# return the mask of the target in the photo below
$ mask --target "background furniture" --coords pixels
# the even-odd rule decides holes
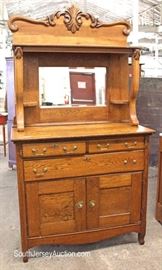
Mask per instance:
[[[4,152],[4,156],[6,157],[7,150],[6,149],[7,142],[6,141],[6,130],[5,130],[7,122],[7,114],[5,113],[0,113],[0,126],[2,126],[2,139],[3,137],[2,144]]]
[[[160,139],[160,143],[159,146],[160,144],[159,150],[160,148],[159,159],[159,172],[158,183],[157,194],[156,211],[156,219],[162,223],[162,134],[160,134],[159,141]]]
[[[14,143],[11,140],[11,129],[13,124],[13,120],[15,116],[15,104],[14,85],[14,74],[13,59],[12,57],[8,57],[7,59],[6,57],[6,80],[7,98],[7,104],[8,118],[7,122],[8,132],[8,165],[11,169],[16,163],[16,152]]]
[[[74,244],[94,242],[125,233],[134,232],[138,233],[139,244],[144,244],[144,238],[146,230],[146,214],[149,135],[153,133],[151,129],[139,126],[136,111],[136,99],[138,91],[140,73],[139,64],[140,52],[138,48],[132,48],[127,46],[127,36],[130,30],[129,24],[125,22],[110,24],[103,24],[89,14],[84,14],[73,6],[66,11],[54,14],[42,21],[36,21],[19,17],[10,19],[9,26],[13,34],[13,43],[15,63],[16,113],[16,125],[12,130],[12,139],[16,145],[17,167],[20,209],[22,248],[24,253],[31,247],[42,244]],[[40,106],[39,67],[106,67],[106,85],[105,104],[101,106],[78,106],[68,106],[44,107]],[[129,77],[128,57],[132,59],[133,77]],[[52,76],[53,91],[57,91],[58,87]],[[24,261],[28,260],[27,256],[23,256]]]

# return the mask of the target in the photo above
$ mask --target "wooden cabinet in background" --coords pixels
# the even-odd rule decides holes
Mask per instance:
[[[158,176],[158,183],[157,194],[156,211],[156,219],[160,222],[162,223],[162,134],[160,134],[159,140],[160,150],[159,155],[159,159]]]
[[[15,67],[16,109],[16,123],[12,130],[12,139],[16,145],[17,167],[20,213],[22,248],[24,255],[24,261],[28,260],[26,252],[29,248],[44,244],[80,244],[94,242],[122,234],[133,232],[138,233],[139,244],[144,244],[144,238],[146,230],[146,220],[149,136],[153,133],[153,130],[140,126],[136,114],[136,100],[139,83],[139,62],[140,52],[138,48],[128,47],[126,40],[130,30],[130,25],[126,22],[110,24],[103,24],[89,14],[84,14],[73,6],[66,11],[55,14],[42,21],[36,21],[19,17],[9,19],[9,26],[13,34],[13,43]],[[94,86],[95,96],[91,105],[86,100],[87,96],[81,95],[82,104],[70,104],[70,89],[68,84],[70,71],[73,67],[76,71],[79,67],[101,72],[105,81],[105,90],[101,81],[97,78]],[[55,80],[52,74],[48,80],[49,89],[45,83],[45,77],[39,78],[45,68],[49,75],[52,67],[58,71]],[[85,80],[78,80],[76,90],[83,93],[88,85]],[[132,78],[129,77],[128,58],[132,58]],[[62,90],[58,87],[66,81],[62,94],[58,100],[58,95]],[[69,97],[69,104],[63,103],[64,95]],[[62,73],[60,78],[60,68],[65,69],[67,74]]]

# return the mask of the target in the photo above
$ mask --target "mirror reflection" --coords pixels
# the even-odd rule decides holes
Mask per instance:
[[[104,67],[85,68],[83,67],[72,68],[66,67],[39,67],[39,87],[40,105],[42,108],[49,106],[105,106],[106,86],[106,68]]]

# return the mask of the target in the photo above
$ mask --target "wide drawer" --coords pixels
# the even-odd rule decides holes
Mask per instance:
[[[49,159],[28,161],[24,161],[24,172],[25,180],[28,181],[45,179],[49,179],[60,178],[81,176],[101,174],[117,172],[122,172],[144,170],[144,151],[140,150],[141,151],[133,151],[113,153],[101,154],[86,155],[81,157],[78,156],[74,157],[66,157],[53,159]]]
[[[125,138],[125,136],[122,140],[122,138],[118,139],[112,139],[98,140],[94,140],[90,141],[88,145],[88,149],[89,153],[96,153],[107,152],[124,150],[143,149],[144,147],[144,138],[142,137],[137,137]]]
[[[27,144],[23,144],[23,156],[26,157],[34,157],[49,156],[68,155],[73,154],[71,155],[80,154],[84,154],[86,150],[86,146],[84,142],[61,142],[51,142],[49,143],[43,143]]]

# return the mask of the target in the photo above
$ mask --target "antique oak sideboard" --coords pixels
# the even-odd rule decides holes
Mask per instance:
[[[136,100],[139,83],[139,62],[140,52],[138,48],[129,47],[127,43],[127,37],[130,31],[130,25],[126,22],[118,22],[110,24],[103,23],[88,13],[83,13],[77,7],[73,6],[65,10],[54,14],[41,21],[22,17],[11,17],[8,23],[10,29],[13,33],[13,44],[15,73],[16,119],[12,131],[12,139],[16,146],[17,168],[21,229],[22,249],[24,256],[24,262],[28,260],[27,252],[29,248],[44,244],[80,244],[94,242],[122,234],[133,232],[138,233],[139,244],[144,244],[146,224],[147,187],[149,135],[153,133],[153,130],[140,126],[136,114]],[[132,77],[129,78],[128,58],[132,59]]]

